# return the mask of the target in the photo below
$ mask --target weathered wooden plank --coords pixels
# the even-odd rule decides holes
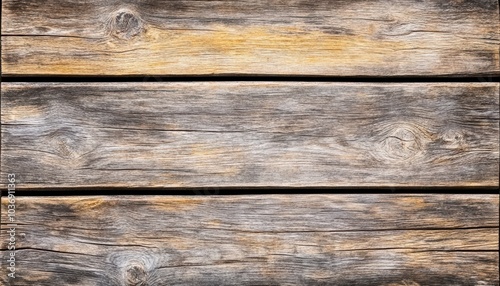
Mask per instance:
[[[176,82],[169,83],[4,83],[2,87],[2,126],[1,181],[6,183],[7,173],[15,173],[20,188],[89,187],[230,187],[379,186],[499,186],[499,83],[427,83],[409,84],[294,82]]]
[[[499,5],[497,0],[448,1],[440,0],[357,1],[339,0],[228,0],[224,1],[162,0],[146,1],[104,0],[4,0],[2,4],[2,58],[4,75],[145,75],[149,74],[172,75],[252,74],[357,76],[418,75],[463,75],[496,74],[500,73],[499,54]]]
[[[498,285],[499,195],[445,195],[364,194],[360,195],[288,195],[195,197],[189,196],[38,197],[16,197],[17,278],[8,280],[5,275],[1,275],[2,285],[280,285]],[[1,239],[3,262],[9,253],[6,249],[6,239]],[[6,229],[6,212],[2,211],[2,236]],[[4,211],[8,202],[4,196],[2,203]]]

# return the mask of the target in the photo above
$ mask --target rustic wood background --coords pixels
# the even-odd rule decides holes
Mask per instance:
[[[403,195],[379,194],[341,195],[311,195],[225,196],[221,197],[199,196],[21,197],[18,202],[19,229],[19,278],[12,285],[306,285],[498,285],[498,262],[499,199],[497,195]],[[0,281],[7,284],[6,276],[2,275]],[[4,198],[1,203],[5,207],[8,200]]]
[[[409,75],[418,76],[445,75],[449,76],[495,74],[500,73],[499,54],[499,25],[498,0],[385,0],[363,1],[333,0],[238,0],[212,1],[176,0],[44,0],[3,0],[2,37],[3,74],[8,75],[135,75],[151,74],[176,75],[247,74],[358,76]]]
[[[125,187],[262,187],[423,186],[499,186],[499,83],[420,83],[416,84],[292,82],[213,82],[135,83],[5,83],[3,87],[2,115],[2,181],[7,184],[7,172],[20,174],[19,182],[24,188]]]
[[[265,0],[3,0],[1,26],[1,101],[0,188],[6,193],[8,174],[16,174],[16,279],[7,278],[8,241],[7,198],[1,197],[0,285],[103,285],[375,285],[398,286],[450,285],[472,286],[499,285],[499,194],[492,194],[499,185],[500,12],[498,0]],[[440,187],[467,188],[472,194],[438,194]],[[191,196],[209,187],[230,195]],[[264,195],[237,193],[238,188],[268,190]],[[374,194],[384,186],[398,193]],[[409,186],[422,194],[402,194]],[[338,194],[345,187],[351,188],[351,194]],[[281,194],[272,194],[272,188],[283,188]],[[90,195],[107,189],[106,195]]]

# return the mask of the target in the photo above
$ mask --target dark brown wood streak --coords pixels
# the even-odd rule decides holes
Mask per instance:
[[[19,277],[8,282],[5,275],[0,275],[0,285],[78,285],[82,286],[99,285],[359,285],[413,286],[472,285],[499,285],[498,263],[499,195],[465,195],[343,194],[335,195],[201,196],[17,197]],[[7,254],[5,240],[1,240],[2,260]],[[6,207],[7,199],[2,197],[2,206]],[[2,211],[2,222],[6,219],[6,213]],[[2,234],[7,226],[2,224]]]
[[[2,88],[2,129],[1,180],[6,181],[6,173],[16,173],[23,188],[51,189],[57,187],[245,187],[444,186],[499,186],[499,83],[336,83],[314,82],[175,82],[168,83],[3,83]]]
[[[376,76],[457,76],[496,75],[500,74],[499,51],[499,6],[497,0],[446,1],[442,0],[353,1],[343,0],[235,0],[215,1],[171,0],[3,0],[2,5],[2,58],[4,75],[210,75],[218,74],[259,75]]]

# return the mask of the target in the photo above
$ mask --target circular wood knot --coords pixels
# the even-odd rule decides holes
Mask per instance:
[[[62,128],[52,132],[48,135],[48,139],[51,141],[50,143],[54,148],[56,152],[54,152],[62,158],[69,159],[73,159],[78,157],[80,152],[82,151],[77,148],[84,146],[83,139],[73,129],[69,128]]]
[[[464,134],[460,131],[458,130],[451,129],[447,130],[441,134],[441,138],[443,145],[443,147],[451,149],[465,149],[467,145]]]
[[[118,38],[125,39],[129,39],[142,33],[143,29],[143,24],[140,18],[136,16],[133,12],[126,10],[117,11],[114,17],[112,17],[111,30],[113,35]]]
[[[403,163],[409,161],[413,161],[421,157],[425,154],[428,139],[425,132],[420,127],[413,124],[405,123],[400,123],[396,124],[392,124],[385,127],[382,131],[382,135],[379,148],[380,156],[385,160],[392,162],[399,162]]]
[[[143,266],[137,265],[133,265],[129,267],[128,267],[125,274],[126,278],[126,281],[127,285],[133,285],[135,286],[146,285],[146,280],[147,274]]]
[[[76,125],[62,126],[50,131],[44,138],[44,143],[46,147],[47,154],[50,154],[52,158],[54,155],[58,157],[58,162],[59,166],[75,167],[87,165],[94,154],[94,152],[98,147],[100,143],[93,137],[91,132],[84,127]]]

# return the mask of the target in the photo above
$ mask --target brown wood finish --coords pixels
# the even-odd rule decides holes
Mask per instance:
[[[374,194],[381,187],[438,187],[421,191],[439,192],[441,187],[466,187],[473,193],[499,186],[500,142],[499,104],[500,84],[491,80],[500,74],[500,19],[499,0],[1,0],[1,79],[1,100],[0,189],[6,190],[8,174],[15,174],[15,196],[0,198],[0,286],[103,286],[218,285],[499,286],[499,194]],[[8,278],[9,230],[15,227],[16,279]],[[302,188],[303,194],[270,194],[269,187]],[[232,187],[265,189],[266,195],[237,194]],[[15,206],[15,226],[9,225],[7,209]],[[219,192],[222,187],[227,196],[192,196]],[[353,194],[334,194],[344,187],[352,187]],[[128,82],[101,82],[104,75],[120,81],[132,79]],[[326,194],[310,191],[311,186],[321,188]],[[360,194],[357,187],[370,188],[368,193]],[[160,195],[144,195],[144,189]],[[262,77],[216,77],[229,75]],[[145,82],[153,79],[171,82]]]
[[[390,83],[250,82],[166,83],[3,83],[2,88],[2,130],[1,179],[6,183],[7,173],[15,173],[21,188],[47,189],[73,187],[259,187],[432,186],[499,186],[499,83]]]
[[[212,75],[219,74],[353,76],[448,76],[498,75],[500,71],[499,54],[499,5],[497,0],[446,1],[442,0],[355,1],[339,0],[231,0],[219,1],[163,0],[132,1],[118,0],[3,0],[2,5],[2,58],[4,75]]]

